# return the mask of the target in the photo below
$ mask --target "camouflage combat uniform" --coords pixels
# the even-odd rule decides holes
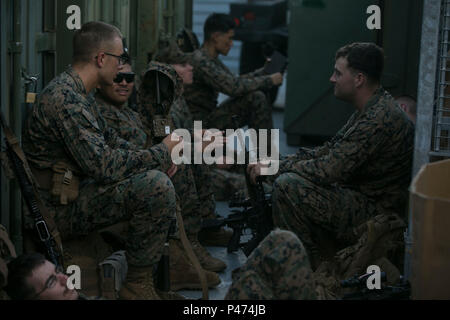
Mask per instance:
[[[198,165],[179,165],[176,173],[171,179],[179,198],[185,227],[188,234],[195,234],[199,232],[201,227],[201,218],[203,214],[214,212],[215,208],[215,204],[210,185],[200,185],[195,183],[199,180],[204,181],[210,181],[200,176],[204,173],[197,169]],[[114,129],[120,137],[136,145],[141,148],[145,148],[146,145],[150,146],[154,143],[150,129],[144,125],[139,114],[125,105],[119,108],[106,101],[102,98],[101,94],[97,93],[95,97],[100,111],[110,127]],[[181,79],[177,79],[177,75],[173,69],[161,64],[152,63],[147,71],[158,70],[166,75],[174,82],[175,92],[175,96],[181,96],[181,88],[180,83]],[[142,86],[140,90],[141,101],[143,106],[147,106],[151,104],[151,100],[152,94],[147,92],[146,86]],[[143,108],[139,107],[144,114]],[[151,122],[147,120],[147,125]],[[170,105],[171,101],[166,103]],[[147,115],[150,115],[147,109]]]
[[[214,194],[214,189],[217,188],[216,182],[208,165],[201,164],[201,165],[194,164],[190,166],[192,170],[197,189],[197,193],[200,203],[202,204],[200,210],[202,217],[209,217],[211,218],[214,213],[216,208]],[[181,90],[176,92],[176,97],[170,108],[169,115],[176,129],[187,129],[191,131],[191,136],[193,133],[192,131],[194,122],[193,117],[183,96],[183,90]],[[178,82],[182,81],[178,76],[173,75],[173,79]],[[177,89],[178,85],[176,85]]]
[[[224,300],[286,300],[291,299],[308,300],[317,299],[314,278],[306,252],[302,244],[295,234],[289,231],[275,230],[270,233],[251,254],[245,264],[241,267],[233,272],[233,282]]]
[[[31,166],[43,172],[50,169],[55,162],[60,161],[75,167],[80,179],[79,196],[75,201],[66,205],[61,205],[57,199],[52,199],[48,189],[40,190],[47,207],[53,212],[56,224],[64,238],[74,235],[84,235],[97,228],[104,227],[127,219],[130,223],[126,246],[127,260],[131,266],[151,266],[159,261],[171,219],[175,218],[176,201],[174,188],[170,180],[164,172],[170,168],[171,162],[167,147],[163,144],[155,145],[146,150],[141,150],[136,146],[118,137],[116,133],[108,127],[105,120],[99,113],[93,97],[87,93],[81,79],[73,69],[70,68],[49,83],[40,95],[30,114],[23,133],[23,148]]]
[[[269,129],[273,128],[271,112],[271,108],[264,93],[261,90],[269,89],[274,86],[270,76],[262,75],[262,69],[250,74],[237,77],[217,58],[210,57],[206,49],[202,48],[195,51],[194,52],[190,61],[194,69],[194,81],[192,85],[187,85],[184,94],[186,101],[193,116],[194,120],[203,120],[203,128],[231,129],[236,127],[232,119],[233,114],[239,116],[239,128],[247,125],[251,128],[256,129]],[[231,97],[217,107],[217,100],[219,92],[223,93]]]
[[[296,233],[310,253],[317,252],[317,236],[313,230],[318,227],[331,233],[335,239],[343,240],[346,244],[353,244],[352,229],[377,215],[396,213],[403,217],[407,200],[412,166],[414,131],[413,125],[387,92],[380,87],[361,112],[355,112],[346,124],[331,141],[320,147],[311,150],[303,148],[296,154],[288,157],[280,163],[279,175],[273,186],[273,218],[276,226]]]

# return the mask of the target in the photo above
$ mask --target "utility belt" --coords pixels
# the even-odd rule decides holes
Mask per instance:
[[[78,198],[79,194],[80,176],[76,174],[76,172],[73,167],[62,162],[58,162],[53,164],[51,169],[38,169],[32,166],[31,165],[31,170],[38,183],[40,188],[49,191],[54,201],[62,205],[66,205],[72,203]]]

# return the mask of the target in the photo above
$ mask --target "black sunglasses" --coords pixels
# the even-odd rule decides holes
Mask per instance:
[[[125,51],[122,55],[118,56],[110,53],[104,52],[105,55],[111,56],[117,58],[119,62],[119,65],[123,65],[129,62],[130,61],[130,57],[129,56]]]
[[[129,83],[133,83],[135,78],[135,73],[133,72],[121,72],[120,71],[114,80],[115,83],[120,83],[125,79],[126,82]]]

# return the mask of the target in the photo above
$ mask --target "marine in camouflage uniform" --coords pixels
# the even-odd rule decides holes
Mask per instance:
[[[202,217],[211,217],[214,213],[216,209],[214,193],[215,181],[212,177],[210,167],[206,165],[192,164],[190,167],[194,175],[194,178],[197,189],[197,194],[201,204],[200,212]],[[193,119],[188,107],[182,94],[176,97],[176,98],[170,108],[169,115],[176,129],[189,129],[193,137]]]
[[[391,95],[382,88],[378,87],[363,108],[356,111],[345,125],[331,141],[318,148],[312,149],[301,148],[296,154],[286,157],[280,164],[279,175],[273,186],[273,218],[276,226],[296,233],[312,256],[313,264],[320,260],[317,230],[324,230],[330,233],[333,239],[349,245],[356,241],[353,228],[380,214],[397,214],[403,217],[406,207],[412,166],[414,131],[413,124],[395,102]],[[338,78],[335,93],[340,94],[344,84]],[[348,63],[345,57],[337,57],[337,66],[341,63]],[[355,44],[358,51],[361,46],[363,52],[367,46]],[[340,71],[350,72],[349,67]],[[332,81],[338,72],[335,71]]]
[[[211,14],[205,22],[205,40],[202,47],[193,52],[190,62],[194,69],[194,79],[193,84],[186,87],[184,96],[194,119],[203,121],[203,126],[207,128],[228,129],[243,127],[247,125],[254,129],[273,129],[271,107],[263,91],[281,83],[282,79],[281,73],[278,80],[274,80],[273,75],[264,75],[263,69],[241,76],[235,76],[218,58],[219,54],[227,55],[232,45],[232,40],[235,25],[234,21],[230,16],[222,14]],[[218,105],[217,101],[219,93],[227,94],[230,98]],[[232,116],[239,116],[238,125],[234,123]]]
[[[194,119],[203,121],[203,127],[225,129],[237,128],[233,122],[232,116],[237,115],[239,118],[239,127],[243,127],[247,125],[251,128],[256,129],[269,129],[273,128],[271,112],[271,108],[267,100],[266,96],[261,90],[269,89],[274,86],[270,76],[262,74],[262,70],[242,76],[236,76],[217,58],[211,57],[206,49],[202,47],[194,52],[192,56],[191,62],[194,68],[194,83],[186,87],[184,96]],[[223,93],[231,97],[217,106],[217,101],[219,93]]]
[[[100,92],[96,92],[95,98],[100,112],[106,121],[108,126],[115,130],[119,137],[133,144],[142,149],[156,145],[151,132],[143,123],[139,114],[125,105],[119,107],[107,101]],[[180,195],[180,203],[182,211],[184,225],[188,234],[195,234],[199,232],[201,225],[200,205],[194,180],[193,174],[191,168],[185,165],[179,165],[176,173],[171,179],[177,194]],[[146,72],[157,70],[163,74],[167,74],[175,78],[174,71],[162,65],[157,64],[153,64]],[[180,90],[177,85],[176,90]]]
[[[54,214],[54,218],[63,239],[74,235],[85,235],[96,229],[126,220],[131,221],[127,241],[127,257],[129,264],[137,266],[147,266],[155,264],[160,260],[163,245],[168,231],[170,220],[175,217],[175,191],[171,181],[165,174],[155,168],[166,172],[171,165],[171,160],[167,148],[163,143],[144,150],[118,137],[99,113],[93,97],[88,95],[82,81],[76,72],[70,68],[49,83],[40,95],[30,114],[23,133],[23,147],[30,165],[37,171],[44,172],[50,170],[55,163],[60,161],[72,165],[80,179],[79,196],[74,202],[64,205],[52,197],[48,189],[39,189],[46,205]]]
[[[296,235],[289,231],[275,230],[270,233],[259,245],[252,253],[245,264],[241,267],[233,271],[233,282],[226,295],[225,300],[284,300],[293,299],[308,300],[317,299],[315,284],[310,264],[305,250],[302,244]]]
[[[109,126],[116,130],[119,136],[141,148],[147,147],[156,144],[151,128],[154,115],[156,91],[154,86],[146,80],[154,77],[157,71],[161,81],[160,86],[164,86],[162,81],[169,80],[173,85],[174,90],[173,94],[161,93],[161,103],[165,108],[172,105],[174,97],[180,97],[182,88],[182,82],[174,69],[167,65],[155,62],[151,62],[148,69],[143,74],[143,81],[139,91],[139,103],[137,107],[141,114],[136,112],[124,105],[118,106],[106,101],[104,93],[98,92],[95,97],[102,115],[106,120]],[[214,198],[209,190],[205,193],[208,186],[197,187],[193,174],[203,174],[198,170],[198,166],[178,165],[176,174],[171,178],[178,196],[186,232],[202,265],[206,270],[218,272],[226,268],[225,263],[210,256],[198,242],[197,236],[201,229],[202,216],[214,211],[215,207]],[[198,192],[203,189],[203,193]]]
[[[203,205],[203,217],[207,217],[211,218],[215,210],[215,204],[211,200],[213,196],[217,201],[230,200],[233,195],[239,191],[245,191],[246,187],[244,176],[230,171],[216,168],[211,168],[205,165],[193,165],[193,169],[198,189],[199,196]],[[193,129],[194,119],[183,95],[181,95],[176,98],[171,107],[169,114],[174,124],[175,128]],[[172,44],[166,44],[167,48],[163,48],[157,58],[164,62],[179,61],[184,62],[186,58],[181,57],[182,53],[175,53],[178,49]],[[186,56],[189,61],[191,57]]]

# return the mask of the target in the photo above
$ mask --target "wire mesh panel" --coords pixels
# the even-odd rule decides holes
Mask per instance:
[[[437,97],[434,115],[434,129],[433,150],[432,154],[435,155],[450,157],[450,1],[446,0],[442,1],[441,14],[441,19],[439,51],[439,65],[438,80]]]

